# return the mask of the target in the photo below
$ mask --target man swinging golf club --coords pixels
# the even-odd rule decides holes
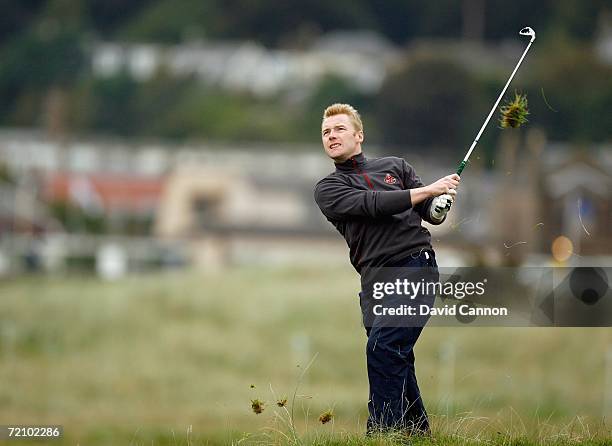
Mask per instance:
[[[438,225],[444,221],[454,199],[460,178],[457,174],[448,175],[425,187],[409,163],[398,157],[366,158],[362,152],[364,133],[360,114],[349,104],[332,104],[324,110],[322,125],[322,140],[325,151],[335,164],[335,171],[317,183],[314,192],[315,200],[321,211],[345,239],[350,249],[350,262],[361,275],[362,287],[360,304],[368,338],[366,353],[369,383],[369,403],[368,432],[394,430],[429,434],[429,424],[426,411],[420,395],[415,374],[413,349],[424,324],[385,323],[384,318],[372,317],[371,292],[364,287],[365,278],[372,269],[383,267],[437,270],[434,252],[431,245],[431,235],[421,224],[422,220]],[[435,296],[421,296],[432,306]]]

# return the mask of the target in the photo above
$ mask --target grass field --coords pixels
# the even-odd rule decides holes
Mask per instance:
[[[63,424],[65,438],[52,444],[269,444],[394,444],[396,439],[364,439],[361,435],[366,418],[367,382],[365,367],[365,338],[357,302],[358,278],[351,269],[259,269],[236,269],[216,274],[177,273],[132,277],[111,284],[87,277],[34,277],[4,280],[0,285],[0,424]],[[610,426],[603,423],[605,399],[605,358],[612,342],[611,329],[438,328],[428,327],[416,347],[418,380],[434,425],[434,439],[413,439],[413,444],[612,444]],[[334,419],[324,426],[318,422],[319,414],[332,408]],[[265,401],[264,412],[256,416],[250,407],[253,399]],[[288,398],[288,411],[275,405],[276,400]]]

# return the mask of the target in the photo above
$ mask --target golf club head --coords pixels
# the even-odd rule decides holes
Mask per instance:
[[[532,28],[529,27],[525,27],[519,31],[519,33],[520,35],[529,36],[531,37],[530,42],[532,42],[534,41],[536,37],[536,33],[535,32]]]

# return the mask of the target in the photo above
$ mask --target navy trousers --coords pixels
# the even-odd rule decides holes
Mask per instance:
[[[403,326],[376,318],[369,318],[370,323],[366,324],[366,311],[371,316],[373,301],[365,298],[367,293],[362,290],[361,297],[361,305],[368,338],[366,349],[367,367],[369,383],[369,391],[367,432],[371,433],[380,431],[395,430],[407,431],[411,434],[429,434],[428,416],[421,397],[415,372],[415,364],[414,347],[428,318],[421,318],[417,326]],[[437,266],[433,251],[428,250],[415,254],[392,266],[396,268],[408,267],[412,270],[422,268],[434,273],[437,279]],[[420,295],[414,302],[425,303],[429,306],[433,306],[435,295]]]

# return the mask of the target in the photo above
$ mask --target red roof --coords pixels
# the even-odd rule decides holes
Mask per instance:
[[[156,177],[141,177],[122,174],[91,174],[57,173],[47,177],[43,193],[47,201],[57,201],[70,202],[81,207],[98,208],[103,207],[105,211],[121,211],[131,213],[153,212],[158,205],[164,185],[164,178]]]

